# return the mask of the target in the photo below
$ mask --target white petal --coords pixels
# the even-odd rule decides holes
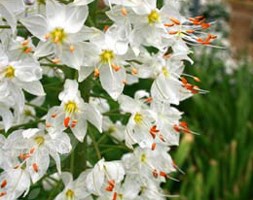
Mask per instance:
[[[124,81],[126,81],[126,73],[124,68],[122,68],[118,71],[116,72],[108,66],[102,66],[100,70],[100,79],[102,86],[111,97],[115,100],[116,100],[123,91],[124,87]]]
[[[90,104],[84,104],[86,105],[85,108],[86,117],[90,123],[92,123],[101,133],[102,131],[102,116],[98,109],[92,105]]]
[[[7,132],[12,125],[13,121],[14,117],[13,119],[13,115],[12,113],[8,108],[0,107],[0,115],[2,118],[4,126],[5,132]]]
[[[22,88],[29,93],[37,96],[44,96],[45,94],[42,84],[38,81],[32,81],[34,82],[22,83],[21,86]]]
[[[53,53],[54,49],[53,46],[50,41],[48,41],[44,42],[40,41],[35,50],[34,55],[37,58],[43,57],[48,55],[52,53]]]
[[[82,118],[79,118],[77,122],[77,125],[73,128],[71,128],[72,131],[76,138],[81,142],[83,142],[83,140],[86,134],[87,130],[87,123],[86,119]]]
[[[46,20],[43,16],[39,15],[33,15],[35,16],[31,16],[24,18],[20,19],[21,23],[35,36],[39,38],[40,40],[45,41],[45,36],[48,32],[48,24]]]
[[[95,67],[91,67],[81,66],[79,72],[78,81],[81,82],[84,80],[93,72],[94,68]]]

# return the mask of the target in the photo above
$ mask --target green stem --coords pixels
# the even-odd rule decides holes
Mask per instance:
[[[89,135],[92,141],[92,143],[96,152],[98,160],[100,160],[102,158],[101,155],[98,145],[94,137],[91,133],[91,131]]]
[[[26,102],[28,103],[24,103],[27,105],[39,110],[46,112],[48,112],[48,109],[40,106],[35,105],[31,103]]]
[[[0,29],[11,29],[11,26],[7,25],[0,25]],[[20,28],[25,29],[25,27],[21,25],[18,25],[17,28]]]
[[[7,134],[18,129],[23,128],[21,127],[26,127],[33,126],[41,122],[44,122],[44,120],[38,120],[36,121],[35,121],[27,123],[17,125],[13,126],[8,130]],[[5,133],[5,130],[4,129],[0,129],[0,133]]]

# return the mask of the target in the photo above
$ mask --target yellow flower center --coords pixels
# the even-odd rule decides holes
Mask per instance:
[[[63,28],[55,28],[54,30],[50,32],[49,36],[52,41],[52,42],[57,43],[63,44],[61,43],[63,43],[67,36]]]
[[[169,77],[169,72],[167,68],[165,67],[163,67],[162,70],[162,72],[165,77]]]
[[[69,102],[65,103],[64,108],[65,112],[69,113],[70,114],[74,113],[78,111],[78,107],[76,103],[73,101],[67,101]]]
[[[66,193],[65,193],[68,200],[73,200],[74,199],[74,195],[75,195],[73,190],[69,189],[68,189]]]
[[[4,71],[5,76],[6,78],[10,78],[10,79],[14,77],[15,77],[15,68],[12,66],[7,66],[5,70]]]
[[[36,138],[34,139],[38,146],[40,146],[44,144],[45,140],[46,139],[42,136],[36,136],[38,137],[34,137]]]
[[[157,22],[159,22],[160,18],[160,14],[155,10],[152,10],[148,16],[148,22],[149,24],[153,24]]]
[[[143,117],[140,113],[136,113],[134,117],[134,122],[135,120],[136,124],[141,124],[143,121]]]
[[[146,158],[147,160],[146,155],[147,154],[142,153],[144,154],[141,154],[141,159],[140,157],[141,162],[144,162],[142,163],[146,162]]]
[[[114,51],[108,50],[103,50],[101,54],[98,56],[100,56],[100,60],[101,62],[107,64],[105,63],[109,63],[114,59],[115,55],[113,52]]]

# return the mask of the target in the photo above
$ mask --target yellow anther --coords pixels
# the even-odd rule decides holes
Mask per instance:
[[[114,51],[108,50],[103,50],[101,54],[100,55],[100,61],[103,63],[109,63],[114,59],[115,55],[113,52]]]
[[[136,113],[134,117],[134,122],[135,120],[136,124],[141,124],[143,121],[143,117],[140,113]]]
[[[169,77],[169,72],[167,68],[165,67],[163,67],[162,70],[162,72],[165,77]]]
[[[73,101],[67,101],[69,102],[65,103],[64,108],[65,112],[68,112],[66,113],[71,114],[77,112],[78,110],[77,104]]]
[[[6,67],[4,71],[5,77],[7,78],[11,78],[15,77],[15,68],[14,67],[9,65],[9,66]]]
[[[62,44],[66,38],[67,36],[64,30],[65,29],[59,28],[55,28],[54,30],[49,33],[49,35],[46,35],[46,38],[49,38],[53,41],[52,42],[59,44],[58,43]]]
[[[67,200],[74,200],[74,195],[75,195],[73,190],[70,189],[69,188],[65,194],[67,198]]]
[[[44,144],[45,140],[46,139],[42,136],[36,136],[34,139],[38,146],[40,146]]]
[[[153,24],[159,22],[160,20],[160,13],[159,15],[158,11],[154,10],[152,10],[150,14],[148,16],[148,22],[149,24]]]

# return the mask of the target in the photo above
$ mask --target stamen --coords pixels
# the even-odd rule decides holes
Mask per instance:
[[[73,53],[75,49],[74,45],[70,45],[69,48],[70,52]]]
[[[156,169],[155,168],[152,172],[153,175],[156,179],[158,177],[158,173]]]
[[[1,188],[2,188],[6,187],[7,183],[7,181],[8,180],[4,179],[1,184]]]
[[[15,77],[15,68],[12,66],[10,65],[6,67],[4,71],[5,76],[6,78],[10,78],[10,79]]]
[[[100,74],[99,70],[100,69],[96,68],[94,70],[94,77],[98,78]]]
[[[105,191],[112,192],[115,186],[115,180],[109,180],[108,182],[108,186],[104,189],[107,190]]]
[[[64,120],[64,126],[67,128],[69,126],[70,118],[71,117],[66,117]]]
[[[39,170],[39,169],[38,165],[35,163],[32,164],[33,169],[37,174]]]
[[[55,113],[51,115],[52,118],[56,118],[57,116],[57,114]]]
[[[112,68],[117,72],[121,69],[121,67],[114,64],[111,64]]]
[[[172,35],[178,34],[180,32],[178,31],[169,31],[168,33]]]
[[[174,23],[174,24],[179,25],[181,24],[179,20],[173,17],[168,18]]]
[[[115,192],[114,191],[113,198],[112,200],[116,200],[117,198],[117,193]]]
[[[138,70],[136,68],[132,68],[131,73],[133,75],[137,75],[138,74]]]
[[[54,64],[59,64],[60,63],[60,59],[59,58],[55,58],[51,60]]]
[[[128,12],[126,8],[124,7],[121,8],[121,13],[123,16],[127,16]]]
[[[71,128],[74,128],[77,124],[78,121],[77,120],[73,120],[71,124]]]
[[[154,140],[156,136],[156,135],[159,131],[158,129],[157,131],[157,126],[155,125],[151,127],[149,131],[149,132],[153,138]]]
[[[156,143],[152,143],[151,149],[152,151],[155,150],[156,146]]]
[[[8,193],[6,192],[1,192],[0,195],[0,197],[2,197],[6,195]]]
[[[175,25],[174,23],[167,23],[165,24],[164,25],[164,26],[169,27],[171,27]]]

